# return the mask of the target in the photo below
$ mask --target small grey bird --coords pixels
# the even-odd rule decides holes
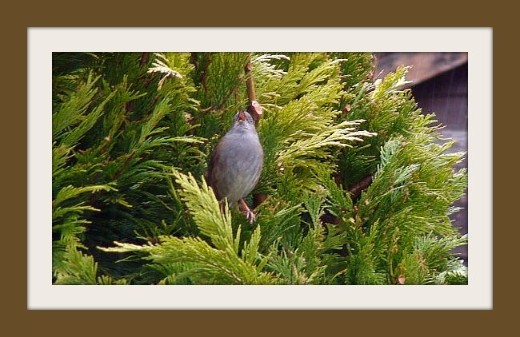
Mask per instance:
[[[214,149],[209,162],[208,179],[208,183],[213,189],[218,200],[227,198],[230,208],[237,204],[239,208],[246,216],[251,223],[255,220],[255,215],[249,208],[243,199],[252,191],[258,182],[261,174],[263,163],[263,150],[256,131],[254,121],[250,114],[244,111],[240,111],[235,115],[233,126],[219,141]]]

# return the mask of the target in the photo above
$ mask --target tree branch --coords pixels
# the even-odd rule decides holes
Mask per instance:
[[[244,68],[246,77],[246,85],[248,100],[248,105],[247,110],[251,115],[255,121],[255,125],[257,125],[260,118],[262,114],[262,109],[261,105],[257,102],[254,81],[252,74],[252,68],[251,58],[252,54],[250,53],[246,64]]]
[[[369,175],[364,178],[360,181],[347,190],[351,195],[354,198],[358,197],[362,191],[369,187],[373,180],[373,176]],[[340,223],[340,219],[327,212],[320,218],[322,222],[336,225]],[[337,184],[341,186],[341,181],[336,174],[334,177]]]
[[[373,175],[368,175],[370,176],[367,176],[357,183],[350,188],[349,187],[349,191],[353,197],[356,197],[360,195],[362,191],[369,187],[373,180]]]

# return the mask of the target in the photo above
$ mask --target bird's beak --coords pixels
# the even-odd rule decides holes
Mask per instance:
[[[241,111],[238,114],[238,120],[241,121],[245,121],[246,119],[246,117],[245,112]]]

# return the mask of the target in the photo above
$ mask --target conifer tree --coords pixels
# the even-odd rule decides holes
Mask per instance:
[[[466,170],[454,170],[465,154],[447,152],[454,142],[442,138],[434,114],[423,114],[409,91],[400,89],[406,78],[406,68],[400,68],[379,80],[372,81],[373,61],[371,53],[53,53],[53,232],[53,284],[466,284],[468,271],[453,249],[468,242],[451,223],[449,215],[459,210],[452,206],[466,192],[467,180]],[[256,206],[257,220],[252,224],[235,208],[221,208],[205,178],[209,156],[218,139],[229,129],[233,115],[251,102],[249,87],[254,79],[254,99],[260,103],[263,112],[257,126],[264,153],[264,166],[260,180],[247,203]]]

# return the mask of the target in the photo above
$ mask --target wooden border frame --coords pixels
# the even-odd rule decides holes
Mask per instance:
[[[211,2],[203,6],[200,2],[166,3],[150,3],[148,13],[144,2],[135,6],[94,0],[79,6],[71,6],[69,2],[55,1],[10,4],[4,11],[5,25],[2,30],[4,45],[2,56],[4,74],[2,84],[4,121],[2,134],[3,154],[2,168],[7,187],[3,190],[4,238],[1,252],[5,256],[2,281],[5,299],[3,305],[7,313],[5,330],[21,335],[51,331],[54,335],[113,334],[155,334],[161,331],[173,334],[189,334],[225,332],[274,334],[283,333],[294,335],[299,333],[327,335],[331,333],[346,334],[353,333],[415,335],[428,329],[442,335],[494,333],[498,327],[506,329],[512,325],[506,314],[514,312],[512,291],[504,280],[513,254],[505,251],[514,248],[518,230],[514,219],[506,219],[515,197],[507,197],[507,192],[516,190],[510,181],[516,173],[505,169],[505,151],[514,151],[513,140],[516,115],[508,98],[513,96],[514,67],[505,58],[514,39],[512,35],[515,11],[504,7],[490,8],[473,3],[470,8],[462,4],[445,1],[421,4],[407,0],[396,3],[352,3],[328,1],[311,6],[271,1],[250,4],[233,0],[225,7],[222,2]],[[27,311],[27,191],[27,28],[33,26],[121,26],[296,26],[347,26],[380,27],[396,26],[493,27],[493,74],[494,79],[493,98],[493,156],[493,190],[500,202],[493,201],[494,245],[494,285],[494,309],[490,311],[229,311]]]

